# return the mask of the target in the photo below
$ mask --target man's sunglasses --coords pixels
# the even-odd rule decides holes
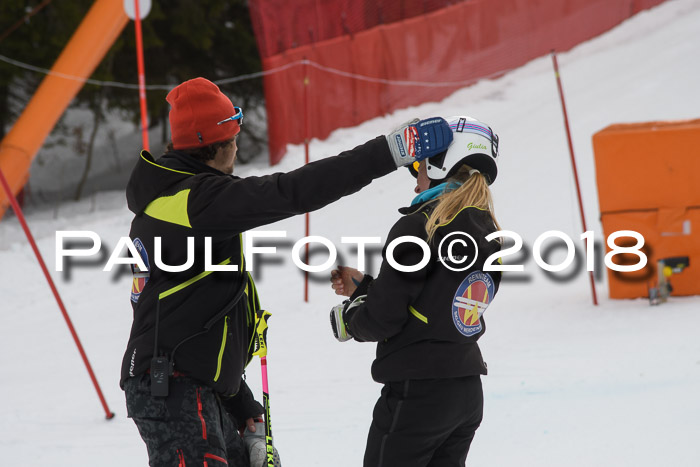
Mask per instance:
[[[232,116],[227,118],[217,123],[217,125],[220,125],[228,121],[234,121],[239,120],[238,124],[241,126],[243,125],[243,112],[241,108],[239,107],[235,107],[234,105],[234,110],[237,112]]]

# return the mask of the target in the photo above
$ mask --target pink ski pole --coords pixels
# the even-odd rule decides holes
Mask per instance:
[[[270,413],[269,392],[268,386],[267,365],[267,356],[261,356],[261,366],[263,390],[263,399],[265,414],[266,444],[268,456],[268,466],[274,466],[272,437]]]
[[[254,355],[260,356],[262,377],[263,395],[263,402],[265,414],[265,435],[267,459],[267,467],[275,467],[275,462],[271,427],[269,392],[267,366],[267,346],[266,341],[267,325],[267,321],[271,315],[269,312],[262,310],[257,310],[257,320]]]

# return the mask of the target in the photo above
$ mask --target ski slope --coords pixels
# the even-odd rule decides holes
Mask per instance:
[[[526,281],[503,282],[498,296],[487,312],[488,330],[480,343],[490,374],[484,378],[485,419],[474,440],[468,459],[468,466],[588,467],[593,466],[700,466],[700,297],[672,298],[669,303],[651,309],[646,300],[609,301],[604,273],[597,283],[600,306],[592,307],[587,275],[579,272],[572,280],[556,282],[541,273],[530,256],[525,262]],[[146,450],[133,423],[126,418],[123,394],[118,386],[119,370],[131,323],[130,278],[100,271],[106,259],[72,270],[70,277],[52,272],[116,419],[107,421],[57,306],[14,217],[0,222],[0,465],[105,466],[147,465]],[[263,306],[272,312],[269,334],[269,370],[273,432],[285,467],[360,466],[372,409],[381,389],[369,376],[375,345],[335,342],[329,327],[328,312],[339,300],[331,291],[324,272],[310,286],[310,303],[303,303],[303,275],[293,264],[289,245],[254,270]],[[608,33],[559,56],[589,228],[601,239],[591,135],[612,123],[700,118],[700,0],[673,0],[638,15]],[[561,230],[577,240],[581,230],[566,140],[551,60],[547,55],[501,77],[459,91],[440,103],[430,103],[334,132],[327,140],[311,142],[312,160],[332,155],[384,133],[413,116],[469,114],[491,124],[501,138],[500,176],[493,187],[497,215],[503,228],[518,232],[529,246],[546,230]],[[357,194],[311,215],[311,234],[325,236],[338,245],[347,265],[356,265],[353,251],[340,245],[340,236],[385,236],[399,215],[396,209],[412,200],[414,181],[403,169],[375,182]],[[120,236],[128,235],[130,219],[123,193],[107,192],[85,202],[61,205],[58,211],[32,213],[28,218],[50,269],[54,270],[55,230],[91,230],[97,232],[111,252]],[[303,147],[293,146],[279,167],[245,166],[240,175],[293,169],[303,163]],[[290,244],[304,236],[302,216],[259,229],[286,231]],[[260,366],[255,360],[248,368],[248,384],[260,394]],[[321,253],[313,258],[317,265],[326,258]],[[377,256],[369,269],[377,271]]]

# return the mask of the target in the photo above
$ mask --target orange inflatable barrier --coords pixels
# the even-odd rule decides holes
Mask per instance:
[[[128,18],[124,10],[122,0],[97,0],[93,5],[61,54],[51,69],[52,73],[46,76],[23,112],[0,144],[0,167],[15,195],[22,189],[29,177],[29,169],[34,158],[60,117],[84,84],[83,79],[88,79],[128,22]],[[4,191],[0,189],[0,219],[10,203]]]
[[[603,230],[606,237],[618,230],[635,230],[644,236],[645,245],[642,249],[648,257],[648,265],[638,272],[616,272],[608,269],[609,298],[636,298],[649,296],[649,287],[656,287],[658,260],[674,257],[689,257],[689,266],[670,280],[673,287],[672,295],[700,295],[700,120],[672,122],[654,122],[634,124],[618,124],[607,127],[593,136],[599,203]],[[618,264],[633,264],[637,262],[637,256],[625,254],[616,256],[613,261]],[[618,246],[629,240],[629,246],[635,245],[633,239],[618,239]]]

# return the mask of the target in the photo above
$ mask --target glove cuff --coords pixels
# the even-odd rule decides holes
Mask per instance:
[[[345,323],[344,316],[345,307],[350,303],[347,299],[346,301],[332,308],[330,315],[330,320],[333,333],[336,339],[340,342],[344,342],[352,339],[352,335],[349,332]]]
[[[385,135],[393,160],[397,168],[403,167],[411,164],[413,160],[407,155],[406,150],[401,133],[395,132],[389,135]]]

